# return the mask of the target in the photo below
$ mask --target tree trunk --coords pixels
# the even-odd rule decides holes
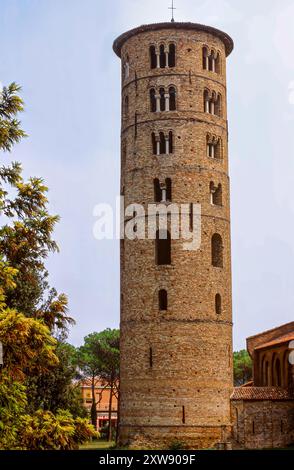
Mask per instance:
[[[119,438],[119,429],[120,411],[120,393],[119,386],[118,384],[117,392],[118,396],[117,397],[117,416],[116,433],[116,445],[118,444]]]
[[[111,380],[110,387],[109,407],[108,412],[108,424],[109,422],[108,431],[108,442],[110,442],[112,438],[112,427],[111,423],[112,413],[112,407],[113,389],[113,380]]]
[[[97,429],[97,412],[95,394],[95,375],[93,375],[92,378],[91,389],[92,393],[92,397],[91,414],[91,422],[95,429],[96,431]]]

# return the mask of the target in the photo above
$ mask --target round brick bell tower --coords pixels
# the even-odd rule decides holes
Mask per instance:
[[[122,62],[121,191],[125,198],[125,206],[136,202],[147,208],[148,204],[158,202],[184,204],[197,203],[201,205],[201,245],[197,251],[183,251],[183,240],[170,240],[170,259],[159,261],[156,240],[121,240],[121,359],[120,386],[121,390],[119,438],[120,444],[142,447],[163,448],[178,440],[188,447],[199,448],[221,447],[231,438],[230,395],[232,388],[232,338],[230,208],[228,164],[228,139],[226,93],[226,58],[233,50],[233,41],[228,35],[214,28],[192,23],[171,22],[145,25],[126,32],[115,40],[113,47]]]

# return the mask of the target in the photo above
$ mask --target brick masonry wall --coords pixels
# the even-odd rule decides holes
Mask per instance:
[[[275,401],[265,400],[263,401],[232,401],[233,434],[235,445],[249,449],[273,448],[284,447],[294,442],[294,410],[293,401]]]
[[[203,31],[165,30],[141,33],[128,39],[122,47],[122,63],[129,57],[130,72],[128,78],[122,81],[122,105],[128,95],[129,108],[127,117],[122,111],[122,161],[121,190],[125,196],[126,205],[133,203],[147,204],[154,202],[153,179],[172,178],[172,201],[178,203],[200,203],[202,208],[201,245],[198,251],[183,251],[182,240],[172,240],[172,265],[159,267],[155,263],[155,245],[153,240],[126,240],[121,243],[121,373],[120,443],[134,446],[167,447],[175,438],[189,447],[199,448],[212,447],[227,440],[231,430],[230,403],[229,397],[232,390],[232,329],[229,184],[228,167],[225,51],[222,40]],[[170,85],[176,88],[177,111],[150,113],[149,88]],[[176,68],[150,69],[149,46],[162,43],[176,43]],[[174,152],[170,155],[153,156],[151,133],[170,130],[174,133]],[[205,87],[222,95],[222,118],[204,113],[203,95]],[[202,69],[202,49],[204,45],[219,51],[221,59],[221,75]],[[214,233],[222,235],[224,250],[224,265],[222,269],[211,266],[211,238]],[[207,157],[206,146],[207,132],[222,138],[222,160]],[[211,206],[209,187],[211,181],[222,184],[222,207]],[[168,291],[168,312],[158,311],[158,291],[161,287]],[[222,313],[218,316],[215,311],[215,296],[218,292],[222,298]],[[151,347],[154,361],[151,368],[149,361]]]

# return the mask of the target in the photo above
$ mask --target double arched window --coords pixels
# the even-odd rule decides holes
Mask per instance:
[[[175,67],[176,55],[176,47],[174,43],[165,44],[164,42],[159,45],[151,45],[149,50],[150,56],[150,65],[151,69],[171,67]]]

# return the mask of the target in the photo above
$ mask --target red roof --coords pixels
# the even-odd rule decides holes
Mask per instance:
[[[279,336],[276,338],[268,342],[261,344],[254,349],[261,349],[272,346],[280,344],[287,342],[293,341],[294,339],[294,330],[293,332]]]
[[[259,400],[294,400],[294,389],[286,389],[278,387],[235,387],[233,392],[231,396],[231,400],[254,400],[252,401]]]

